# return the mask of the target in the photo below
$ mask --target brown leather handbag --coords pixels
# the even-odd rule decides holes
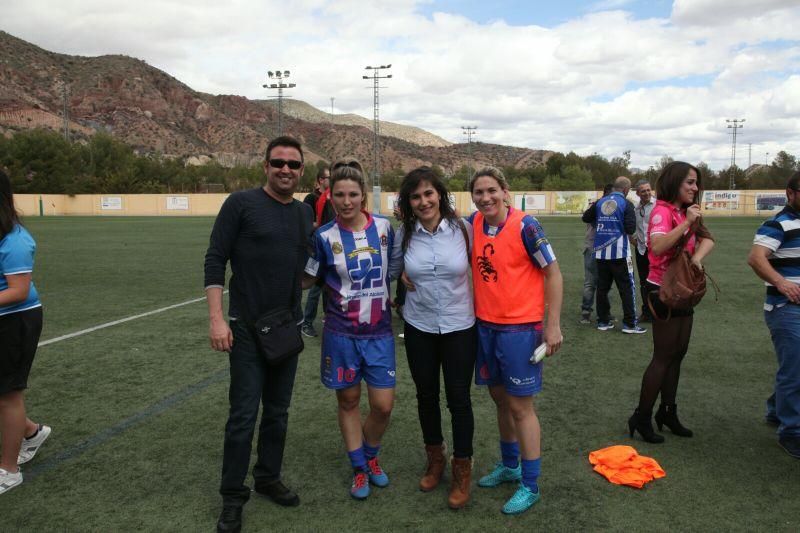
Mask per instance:
[[[712,282],[716,292],[720,291],[714,280],[707,274],[705,270],[692,263],[690,254],[685,249],[685,245],[692,233],[688,232],[683,235],[674,248],[675,254],[671,260],[662,280],[658,294],[658,298],[670,311],[665,319],[658,316],[649,297],[648,305],[654,317],[660,320],[668,320],[671,315],[671,310],[685,310],[693,308],[700,302],[707,292],[706,277]]]

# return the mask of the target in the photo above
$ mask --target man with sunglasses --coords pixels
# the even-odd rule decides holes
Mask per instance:
[[[271,141],[267,147],[264,165],[266,184],[260,188],[234,192],[224,202],[214,224],[205,261],[205,284],[209,313],[209,336],[212,349],[230,353],[229,415],[225,430],[224,449],[220,491],[223,501],[223,510],[217,525],[218,532],[240,531],[242,522],[242,507],[250,497],[250,488],[245,485],[259,405],[263,404],[257,444],[257,461],[253,470],[255,491],[284,506],[299,505],[299,497],[283,484],[280,476],[288,419],[288,412],[297,366],[297,355],[274,365],[268,365],[257,348],[246,322],[251,322],[268,312],[294,304],[293,312],[298,325],[302,324],[300,273],[306,261],[307,240],[313,231],[313,214],[308,205],[292,198],[303,171],[303,153],[300,143],[292,137],[281,136]],[[222,304],[226,265],[229,261],[231,266],[229,313],[230,322],[225,322]]]
[[[748,263],[757,275],[764,280],[766,287],[766,300],[764,306],[764,314],[778,360],[778,364],[773,393],[767,401],[766,423],[777,427],[779,445],[792,457],[800,460],[800,170],[791,176],[786,187],[787,204],[781,212],[763,223],[756,233],[748,259]]]

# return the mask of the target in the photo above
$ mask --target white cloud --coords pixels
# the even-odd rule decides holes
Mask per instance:
[[[309,0],[239,0],[229,3],[207,0],[137,1],[95,0],[51,2],[34,0],[3,5],[3,30],[57,52],[88,55],[122,53],[144,59],[199,91],[265,98],[268,94],[261,86],[269,69],[290,69],[296,86],[291,95],[327,111],[334,96],[336,111],[372,116],[371,83],[362,79],[364,65],[392,63],[392,77],[381,92],[382,118],[423,128],[456,142],[463,142],[460,125],[477,124],[480,141],[615,156],[630,148],[634,165],[646,167],[665,153],[694,162],[704,160],[716,168],[728,165],[729,144],[724,118],[748,117],[741,138],[763,152],[784,149],[800,154],[800,143],[795,134],[800,102],[800,46],[796,32],[800,19],[796,1],[675,0],[670,19],[638,19],[623,10],[627,2],[612,0],[595,4],[586,14],[555,27],[510,25],[500,20],[481,25],[457,13],[418,14],[419,1]]]

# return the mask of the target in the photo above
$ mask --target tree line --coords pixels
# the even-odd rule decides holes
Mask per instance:
[[[10,137],[0,136],[0,164],[10,176],[16,193],[76,194],[113,193],[180,193],[229,192],[259,186],[265,181],[261,165],[226,168],[214,162],[201,166],[186,165],[184,160],[153,154],[142,154],[106,133],[97,133],[84,142],[70,143],[57,133],[49,130],[38,129],[20,132]],[[630,168],[630,151],[609,159],[597,154],[581,156],[572,152],[565,154],[556,152],[543,164],[527,168],[501,167],[509,182],[510,190],[523,191],[550,190],[598,190],[621,175],[630,177],[634,183],[640,179],[648,179],[653,184],[662,168],[673,159],[665,155],[646,170],[636,171]],[[703,162],[698,164],[707,190],[725,190],[734,182],[736,189],[782,189],[791,174],[800,168],[800,164],[795,156],[781,150],[769,165],[759,165],[747,170],[732,166],[716,173]],[[451,191],[465,191],[474,168],[463,165],[449,176],[441,167],[434,165],[433,170],[446,180]],[[384,191],[397,191],[405,173],[402,169],[388,169],[381,175],[381,186]],[[300,191],[310,191],[314,186],[318,165],[308,162],[300,182]]]

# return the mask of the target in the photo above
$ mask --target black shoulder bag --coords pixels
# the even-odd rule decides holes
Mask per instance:
[[[240,310],[246,325],[254,340],[259,351],[269,365],[276,365],[291,357],[300,353],[304,348],[304,344],[300,330],[295,320],[293,312],[296,302],[297,284],[300,283],[298,275],[300,268],[295,269],[291,285],[292,295],[288,308],[278,308],[261,315],[257,320],[252,321],[244,305]],[[303,232],[302,215],[298,207],[298,221],[299,247],[304,250],[305,236]]]

